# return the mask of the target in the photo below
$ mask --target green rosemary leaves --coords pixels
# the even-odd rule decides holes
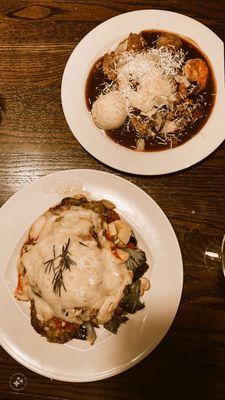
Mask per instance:
[[[63,288],[66,292],[66,288],[63,281],[63,273],[65,270],[69,270],[69,272],[72,265],[76,265],[76,262],[70,258],[69,246],[70,244],[70,238],[69,238],[66,244],[62,245],[62,250],[60,255],[56,256],[55,247],[54,245],[53,247],[53,258],[48,260],[44,263],[45,267],[45,273],[53,271],[54,276],[53,277],[52,283],[53,287],[53,292],[60,297],[61,295],[61,288]]]

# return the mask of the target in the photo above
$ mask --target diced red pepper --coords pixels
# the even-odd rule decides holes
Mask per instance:
[[[106,239],[113,242],[114,241],[114,237],[110,235],[108,229],[107,231],[106,229],[105,234]]]
[[[19,274],[18,277],[18,281],[16,289],[16,291],[18,294],[22,294],[22,274]]]
[[[115,256],[116,257],[121,260],[121,258],[118,253],[117,249],[114,249],[112,252]]]

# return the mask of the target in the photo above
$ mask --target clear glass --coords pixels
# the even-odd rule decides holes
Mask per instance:
[[[209,272],[215,279],[220,280],[222,279],[220,278],[225,278],[225,235],[224,235],[221,243],[216,242],[212,241],[207,247],[204,254],[205,263],[206,267]]]

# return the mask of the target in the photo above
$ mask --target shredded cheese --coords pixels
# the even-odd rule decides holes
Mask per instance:
[[[199,94],[196,90],[196,82],[190,82],[185,74],[184,68],[187,61],[187,55],[182,48],[178,49],[171,47],[162,46],[159,48],[152,47],[139,51],[128,51],[126,46],[119,44],[114,52],[115,58],[112,60],[113,70],[117,78],[111,82],[104,82],[101,93],[106,94],[112,91],[118,91],[125,104],[128,118],[122,131],[123,135],[131,131],[132,125],[136,132],[136,149],[143,151],[144,146],[143,137],[146,139],[151,136],[159,144],[173,146],[173,143],[180,141],[182,136],[187,133],[187,126],[193,126],[203,115],[203,111],[207,104],[204,93]],[[198,93],[193,100],[190,94]]]
[[[174,96],[176,89],[176,83],[173,78],[178,74],[184,62],[185,56],[184,52],[181,50],[174,52],[167,48],[162,47],[158,49],[153,48],[148,49],[139,53],[124,52],[118,60],[116,64],[117,79],[119,86],[119,91],[126,101],[128,116],[132,113],[133,108],[140,110],[142,114],[150,117],[156,112],[158,108],[168,104]]]

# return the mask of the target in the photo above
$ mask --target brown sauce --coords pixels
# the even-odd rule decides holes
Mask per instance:
[[[187,39],[176,35],[182,40],[182,48],[186,55],[185,61],[196,58],[204,60],[208,67],[209,73],[207,84],[204,90],[198,94],[190,96],[194,102],[198,101],[199,95],[204,96],[204,106],[201,113],[201,117],[193,123],[186,126],[185,130],[179,138],[179,140],[173,138],[172,143],[163,144],[163,145],[153,138],[146,135],[142,136],[145,140],[145,151],[158,151],[181,145],[189,140],[200,131],[207,121],[212,111],[215,102],[216,90],[215,80],[212,68],[208,59],[200,49],[190,41]],[[86,84],[85,92],[86,104],[89,111],[91,111],[93,102],[97,99],[106,83],[110,83],[111,81],[107,79],[102,70],[102,65],[103,57],[98,59],[90,70]],[[130,122],[129,125],[129,130],[127,130],[128,118],[120,128],[113,130],[105,131],[106,135],[115,142],[130,149],[136,149],[136,140],[141,137]],[[141,31],[141,34],[147,42],[147,48],[154,47],[156,41],[160,34],[165,33],[166,32],[153,30]]]

